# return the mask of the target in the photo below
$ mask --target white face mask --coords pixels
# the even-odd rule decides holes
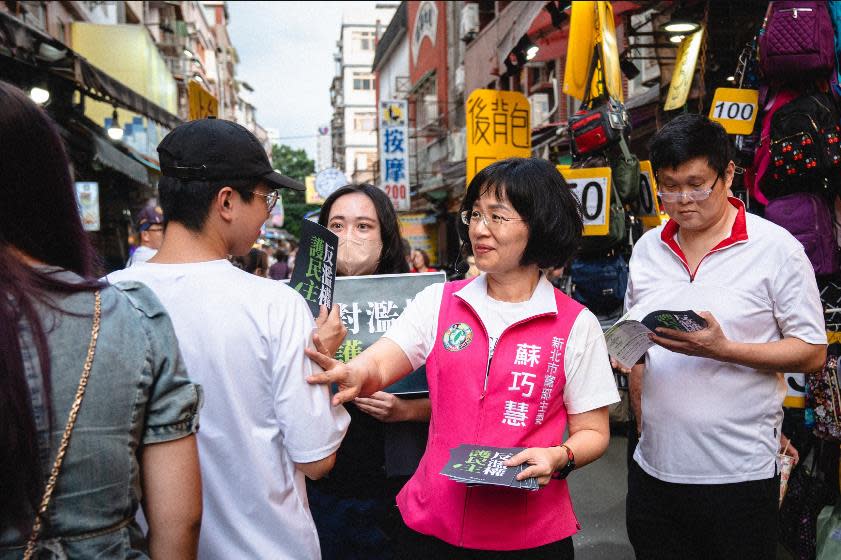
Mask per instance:
[[[376,271],[381,256],[382,244],[381,240],[363,239],[354,236],[349,229],[347,234],[339,237],[337,261],[337,268],[340,276],[360,276],[372,274]]]

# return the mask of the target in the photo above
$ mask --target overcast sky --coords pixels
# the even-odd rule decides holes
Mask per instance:
[[[315,160],[317,127],[329,124],[332,114],[329,91],[335,68],[333,57],[343,17],[348,21],[354,20],[353,14],[372,12],[376,2],[322,2],[316,1],[280,2],[228,1],[230,20],[228,28],[231,39],[240,59],[237,69],[237,78],[250,84],[256,90],[248,96],[257,109],[257,121],[264,127],[278,129],[283,144],[306,149],[310,158]]]

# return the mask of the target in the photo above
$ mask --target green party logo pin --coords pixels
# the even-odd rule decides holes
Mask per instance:
[[[454,352],[462,350],[468,346],[472,342],[473,336],[473,331],[466,323],[456,323],[449,327],[444,334],[442,340],[444,348],[449,351]]]

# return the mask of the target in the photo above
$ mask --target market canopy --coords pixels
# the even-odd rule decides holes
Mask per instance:
[[[169,129],[175,128],[182,122],[179,118],[136,92],[93,65],[80,55],[59,41],[9,14],[0,11],[0,56],[8,57],[27,65],[42,69],[55,76],[71,82],[87,96],[143,115]]]

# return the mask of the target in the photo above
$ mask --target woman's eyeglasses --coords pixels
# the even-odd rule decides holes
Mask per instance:
[[[523,218],[511,218],[492,213],[490,219],[490,220],[481,212],[475,210],[473,211],[462,211],[460,215],[462,223],[469,226],[478,224],[481,220],[486,227],[499,226],[506,223],[514,221],[523,221]]]

